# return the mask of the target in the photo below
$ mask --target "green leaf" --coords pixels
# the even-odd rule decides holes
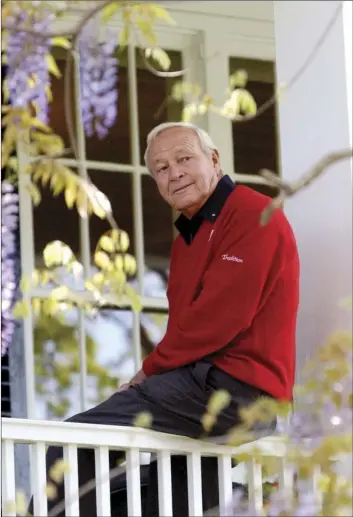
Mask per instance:
[[[67,298],[69,291],[68,287],[63,285],[56,288],[51,291],[51,297],[56,300],[63,300]]]
[[[208,412],[213,415],[217,415],[224,409],[229,405],[231,397],[228,391],[224,390],[217,390],[217,391],[213,393],[209,400],[208,407]]]
[[[26,187],[31,196],[33,204],[36,206],[40,203],[41,199],[41,195],[40,191],[37,186],[37,185],[31,182]]]
[[[134,275],[136,272],[137,266],[136,261],[134,257],[128,254],[124,255],[124,271],[130,276]]]
[[[138,413],[133,421],[133,426],[138,427],[146,428],[150,428],[151,427],[153,418],[151,413],[147,411],[143,411],[139,413]]]
[[[30,312],[29,309],[29,305],[27,301],[26,300],[17,301],[12,311],[14,318],[19,319],[21,319],[29,316]]]
[[[23,277],[21,280],[20,284],[20,288],[23,293],[25,293],[29,292],[31,285],[29,279],[27,277]]]
[[[53,195],[55,197],[59,195],[62,192],[66,185],[65,179],[60,175],[56,174],[52,176],[50,185],[51,184]]]
[[[70,183],[70,184],[66,186],[64,195],[65,197],[65,201],[68,208],[71,209],[73,206],[76,200],[77,196],[77,189],[76,184],[72,183]]]
[[[209,413],[205,413],[201,418],[201,422],[202,426],[206,432],[210,432],[212,428],[216,422],[216,417],[213,415]]]
[[[237,70],[235,73],[230,76],[229,81],[230,89],[232,90],[235,88],[245,88],[246,85],[248,80],[248,75],[246,71],[244,70]]]
[[[11,157],[10,157],[7,163],[7,166],[11,169],[15,171],[17,171],[18,167],[18,161],[17,157],[13,156]]]
[[[73,257],[73,253],[71,249],[65,244],[57,240],[58,241],[53,241],[47,244],[43,252],[43,257],[45,265],[48,268],[55,266],[67,265]]]
[[[122,31],[120,32],[119,41],[120,46],[122,47],[126,46],[129,41],[130,37],[130,24],[128,23],[126,23]]]
[[[124,259],[122,255],[118,254],[115,258],[114,261],[114,265],[116,270],[118,271],[122,271],[124,268]]]
[[[97,266],[102,269],[109,269],[112,265],[111,261],[110,261],[109,257],[105,252],[101,251],[97,251],[94,255],[94,261]]]
[[[241,90],[240,97],[239,96],[240,111],[244,113],[247,116],[251,116],[255,115],[257,111],[257,107],[256,102],[253,96],[246,90]]]
[[[119,236],[119,249],[123,252],[127,251],[129,247],[130,243],[129,237],[126,231],[120,231]]]
[[[46,55],[46,59],[48,67],[49,72],[53,74],[56,77],[60,79],[61,77],[61,73],[54,58],[51,54]]]
[[[149,10],[158,18],[172,25],[176,25],[176,21],[172,18],[167,10],[160,6],[155,4],[153,4],[149,6]]]
[[[62,47],[60,48],[70,49],[71,47],[71,43],[67,38],[58,36],[60,37],[56,37],[52,38],[51,42],[53,46]]]
[[[127,284],[125,286],[125,293],[129,300],[130,300],[132,307],[134,311],[139,312],[142,310],[142,306],[140,298],[136,291],[135,291],[131,285]]]
[[[146,40],[151,46],[156,45],[157,41],[157,38],[155,32],[154,32],[152,23],[143,18],[137,18],[136,20],[136,24],[139,29]]]
[[[169,69],[171,65],[171,61],[168,54],[162,48],[158,47],[152,48],[148,47],[145,51],[145,54],[147,58],[151,56],[160,66],[163,70],[169,70]]]
[[[39,129],[47,133],[51,133],[52,130],[51,129],[48,125],[44,124],[43,122],[36,118],[32,117],[31,120],[31,127]]]
[[[114,244],[113,239],[105,235],[104,235],[100,238],[99,242],[99,246],[105,251],[109,253],[113,253],[115,249],[115,245]]]
[[[117,12],[121,9],[121,5],[120,2],[112,2],[105,7],[102,12],[102,18],[104,22],[106,22]]]
[[[5,79],[3,83],[3,102],[6,103],[9,101],[10,97],[10,92],[8,87],[8,83],[6,79]]]
[[[189,122],[192,120],[193,116],[197,114],[198,110],[198,108],[197,104],[193,103],[184,107],[182,111],[182,121],[185,122]]]

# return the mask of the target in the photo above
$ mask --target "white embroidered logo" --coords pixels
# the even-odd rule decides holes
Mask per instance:
[[[235,256],[230,256],[227,254],[223,254],[222,257],[223,260],[226,260],[235,262],[239,263],[243,263],[243,259],[241,259]]]

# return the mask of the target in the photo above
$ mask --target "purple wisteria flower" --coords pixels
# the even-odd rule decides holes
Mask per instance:
[[[7,72],[7,85],[12,106],[25,108],[30,104],[35,107],[38,119],[44,123],[48,123],[48,102],[46,88],[49,82],[49,73],[46,58],[50,48],[50,39],[42,37],[50,31],[51,23],[55,17],[52,13],[48,13],[43,9],[33,7],[26,9],[15,6],[11,10],[11,14],[6,19],[6,25],[17,30],[10,31],[4,37]],[[39,32],[36,34],[23,32],[20,28]]]
[[[3,181],[1,187],[1,209],[2,213],[1,228],[2,241],[1,244],[1,270],[2,286],[1,309],[2,320],[1,323],[1,330],[2,356],[5,354],[12,341],[13,335],[15,328],[15,320],[12,314],[12,310],[15,302],[17,287],[16,258],[16,237],[15,232],[17,231],[18,219],[18,195],[11,184]]]
[[[114,124],[117,114],[117,106],[118,92],[117,88],[118,70],[118,59],[112,56],[117,46],[117,35],[111,31],[107,31],[106,41],[100,42],[97,37],[98,31],[96,18],[87,24],[81,34],[78,40],[78,47],[80,59],[81,101],[81,113],[86,134],[89,138],[95,134],[101,139],[105,137],[108,133],[109,128]]]

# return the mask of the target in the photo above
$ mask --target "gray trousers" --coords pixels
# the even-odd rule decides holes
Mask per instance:
[[[186,436],[197,439],[203,437],[205,433],[201,423],[201,418],[205,412],[210,395],[221,388],[227,390],[231,396],[231,403],[219,415],[216,423],[209,436],[220,436],[239,423],[239,409],[252,403],[260,396],[266,395],[264,392],[239,381],[207,362],[202,361],[151,377],[144,382],[121,393],[115,393],[108,400],[89,410],[72,417],[67,421],[94,424],[125,426],[132,426],[135,416],[145,410],[152,414],[152,430]],[[183,517],[188,515],[186,460],[185,456],[172,456],[173,515]],[[203,458],[202,469],[204,511],[218,505],[218,476],[216,458]],[[148,493],[144,514],[149,517],[158,515],[158,488],[156,467],[155,463],[150,466]],[[95,477],[93,450],[79,449],[78,454],[80,487]],[[93,490],[80,498],[80,514],[85,517],[96,517],[95,491]],[[47,451],[47,471],[63,455],[62,447],[52,446]],[[64,497],[63,484],[57,484],[57,498],[48,503],[49,511]],[[117,462],[125,454],[115,451],[110,454],[111,468],[115,467]],[[274,431],[274,423],[268,426],[268,434]],[[110,486],[114,486],[114,478]],[[65,516],[63,511],[59,517]]]

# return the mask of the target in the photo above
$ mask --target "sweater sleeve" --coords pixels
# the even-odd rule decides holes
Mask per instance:
[[[260,227],[258,214],[250,214],[244,231],[240,237],[235,225],[231,225],[214,254],[212,261],[202,280],[202,290],[198,298],[183,309],[176,318],[175,324],[169,326],[165,336],[154,350],[143,362],[143,371],[148,376],[179,367],[191,363],[220,350],[233,340],[240,332],[248,328],[262,303],[264,292],[268,292],[278,276],[281,268],[281,226],[278,222],[278,215],[274,215],[266,226]]]

